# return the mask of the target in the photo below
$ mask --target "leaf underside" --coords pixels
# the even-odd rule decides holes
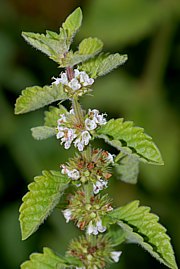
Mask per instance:
[[[43,140],[51,137],[55,135],[56,135],[56,129],[51,127],[45,126],[39,126],[31,128],[33,138],[37,140]]]
[[[25,240],[33,233],[37,230],[39,226],[47,217],[51,213],[53,209],[57,204],[65,189],[68,185],[69,180],[67,177],[56,171],[43,171],[41,176],[34,177],[34,182],[28,185],[29,192],[22,198],[23,202],[20,208],[20,216],[19,218],[21,227],[22,239]]]
[[[98,135],[105,135],[105,139],[113,140],[115,145],[117,144],[118,149],[122,147],[123,148],[127,151],[126,149],[129,148],[128,151],[132,154],[138,157],[141,161],[157,165],[162,165],[163,161],[160,153],[159,150],[153,141],[151,137],[144,133],[144,129],[139,127],[135,127],[133,122],[129,121],[124,121],[123,117],[118,119],[112,119],[100,128],[97,132]]]
[[[120,164],[116,164],[115,167],[116,175],[118,179],[123,180],[121,181],[128,183],[135,184],[137,183],[137,179],[139,172],[139,161],[137,157],[135,156],[128,155],[124,156],[120,162]]]
[[[16,101],[15,108],[15,114],[20,114],[29,112],[40,108],[50,104],[56,101],[63,100],[67,99],[68,98],[66,93],[64,92],[62,84],[59,83],[58,85],[53,84],[50,86],[38,87],[40,86],[29,87],[22,91],[22,93]]]
[[[169,236],[166,233],[166,229],[162,225],[158,223],[159,219],[155,214],[149,213],[151,208],[143,206],[139,206],[139,201],[134,201],[122,207],[116,209],[112,212],[109,215],[113,223],[117,223],[123,230],[125,234],[126,240],[130,243],[135,243],[139,244],[146,250],[155,258],[159,261],[167,266],[172,269],[177,269],[176,260],[175,262],[174,252],[171,245]]]

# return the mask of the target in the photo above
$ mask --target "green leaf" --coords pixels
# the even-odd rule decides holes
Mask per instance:
[[[59,83],[58,85],[54,84],[50,86],[38,87],[40,86],[29,87],[22,91],[22,93],[16,101],[15,108],[15,114],[20,114],[29,112],[40,108],[52,103],[56,101],[68,99],[67,94],[64,92],[62,84]]]
[[[65,31],[66,31],[67,35],[67,42],[69,46],[72,42],[73,38],[74,37],[76,33],[79,29],[82,23],[82,12],[80,7],[78,7],[73,13],[68,16],[66,20],[63,24],[62,26]]]
[[[57,122],[59,118],[60,114],[63,114],[67,112],[66,108],[64,106],[60,105],[59,108],[51,106],[49,109],[49,111],[45,111],[44,125],[51,127],[55,127],[57,126]]]
[[[159,219],[155,214],[149,213],[151,208],[143,206],[139,206],[139,201],[134,201],[124,206],[119,208],[118,208],[109,213],[109,216],[112,223],[117,223],[125,233],[126,240],[130,243],[135,243],[139,244],[146,250],[154,257],[161,262],[167,266],[172,269],[177,269],[176,263],[173,250],[171,245],[169,236],[166,233],[166,229],[162,225],[158,223]]]
[[[66,38],[67,38],[65,33],[62,28],[60,34],[50,31],[46,31],[46,35],[37,33],[25,32],[22,33],[23,38],[30,44],[37,49],[49,56],[50,58],[59,63],[63,57],[64,53],[65,53],[68,51],[68,47],[66,43]]]
[[[100,39],[96,38],[88,37],[90,38],[87,38],[81,41],[81,43],[79,45],[78,53],[81,55],[91,55],[91,57],[95,56],[97,54],[101,51],[103,47],[103,43]]]
[[[115,164],[115,169],[117,178],[127,183],[135,184],[137,183],[137,179],[139,171],[139,161],[137,157],[135,156],[127,155],[123,157],[119,164]]]
[[[120,230],[118,225],[111,225],[108,230],[107,233],[108,235],[111,239],[112,244],[114,247],[119,245],[123,243],[126,239],[125,237],[125,233],[121,228]]]
[[[63,193],[64,189],[68,187],[69,181],[67,177],[56,171],[43,171],[41,176],[34,177],[34,182],[28,185],[29,192],[23,197],[23,203],[20,208],[20,216],[19,218],[21,227],[22,239],[25,240],[33,233],[37,230],[39,226],[47,217],[52,211],[53,209],[58,203]]]
[[[80,261],[79,263],[76,259],[72,260],[68,260],[68,258],[63,257],[59,255],[57,255],[50,249],[46,247],[47,248],[43,248],[43,253],[34,253],[30,255],[30,260],[26,261],[21,265],[21,269],[55,269],[55,268],[59,269],[72,268],[72,266],[80,265]]]
[[[125,63],[127,59],[127,55],[120,55],[119,53],[113,54],[105,54],[103,53],[87,61],[80,66],[80,69],[83,70],[88,73],[91,77],[96,78],[96,77],[104,75],[108,73],[119,66]]]
[[[100,65],[99,66],[97,74],[97,76],[101,76],[106,74],[108,73],[119,66],[123,64],[127,61],[127,55],[121,55],[117,53],[113,55],[110,55],[102,61]]]
[[[146,162],[157,165],[162,165],[163,161],[160,153],[157,147],[154,142],[153,142],[151,137],[144,133],[144,129],[139,127],[135,127],[133,122],[129,121],[125,121],[121,118],[114,120],[113,118],[109,121],[98,130],[97,129],[97,134],[102,135],[102,134],[108,136],[110,140],[115,140],[119,141],[126,147],[130,148],[133,154],[137,156],[141,161]]]
[[[43,140],[53,136],[56,134],[56,129],[48,126],[39,126],[37,127],[31,128],[33,138],[37,140]]]
[[[93,57],[97,54],[102,50],[103,45],[102,41],[97,38],[90,38],[92,37],[82,40],[82,41],[79,45],[79,49],[74,54],[71,50],[68,54],[67,52],[66,58],[63,63],[65,67],[66,66],[73,66],[81,62],[83,62]]]

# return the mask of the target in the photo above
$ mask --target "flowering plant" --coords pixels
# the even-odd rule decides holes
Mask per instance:
[[[47,55],[65,70],[57,78],[53,77],[53,81],[50,86],[38,87],[40,86],[29,87],[24,90],[16,102],[15,109],[16,114],[26,113],[58,101],[57,106],[52,106],[45,112],[44,125],[32,128],[32,134],[35,139],[45,139],[54,135],[66,149],[75,146],[76,154],[65,163],[60,165],[60,171],[43,171],[41,176],[35,177],[34,182],[28,186],[29,191],[23,198],[23,202],[20,208],[20,222],[23,241],[35,232],[64,196],[66,203],[61,207],[66,222],[72,221],[84,234],[78,238],[72,240],[67,251],[64,256],[55,254],[51,249],[45,247],[42,254],[33,253],[28,260],[21,265],[21,269],[50,268],[105,269],[109,264],[118,262],[121,254],[121,243],[137,243],[163,264],[172,269],[176,269],[177,267],[169,237],[166,233],[166,229],[158,223],[158,217],[150,212],[150,208],[139,205],[139,201],[133,201],[128,204],[114,209],[112,200],[107,193],[102,195],[102,190],[107,189],[109,180],[114,172],[123,182],[136,183],[138,174],[139,162],[144,162],[148,164],[160,165],[164,164],[160,152],[150,136],[144,133],[143,128],[134,126],[133,122],[126,121],[122,118],[107,120],[107,115],[100,112],[96,109],[83,110],[80,101],[81,96],[91,93],[96,78],[106,74],[115,68],[123,64],[127,59],[126,55],[102,53],[103,42],[96,38],[86,38],[80,43],[77,51],[73,52],[70,48],[73,38],[81,25],[82,19],[81,9],[77,8],[66,20],[60,29],[59,34],[49,31],[45,34],[27,33],[22,34],[26,41]],[[117,154],[115,155],[103,149],[93,147],[93,139],[102,139],[112,147],[116,149]],[[72,108],[68,111],[61,103],[65,100],[69,100]]]

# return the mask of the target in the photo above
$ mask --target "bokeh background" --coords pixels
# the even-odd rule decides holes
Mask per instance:
[[[178,263],[180,262],[180,162],[179,141],[180,127],[179,122],[180,106],[180,0],[76,0],[33,0],[29,1],[19,0],[0,0],[0,148],[1,152],[0,171],[0,268],[5,269],[11,269],[18,268],[21,263],[28,258],[29,254],[36,251],[42,252],[42,246],[48,246],[58,252],[64,253],[70,239],[78,234],[77,229],[71,224],[66,224],[59,210],[55,210],[39,230],[26,241],[21,241],[20,231],[18,219],[18,209],[21,203],[21,199],[27,190],[27,184],[32,181],[34,176],[39,175],[43,169],[59,169],[59,164],[65,162],[72,151],[67,152],[61,148],[55,138],[40,142],[34,140],[31,136],[30,128],[42,124],[43,116],[43,109],[25,115],[17,116],[13,115],[14,103],[21,90],[28,86],[50,84],[52,76],[58,76],[59,72],[56,65],[45,56],[25,43],[21,36],[21,31],[43,32],[48,29],[56,32],[63,21],[77,6],[81,6],[84,16],[83,25],[75,40],[75,48],[83,37],[98,36],[104,43],[104,50],[111,52],[128,53],[129,61],[123,66],[104,77],[97,79],[94,89],[94,97],[83,97],[82,102],[84,107],[96,108],[103,112],[107,112],[109,117],[123,117],[127,120],[133,120],[136,124],[145,128],[146,132],[152,136],[162,152],[165,163],[163,167],[141,165],[138,185],[129,185],[115,180],[111,181],[109,191],[116,205],[120,205],[138,198],[145,205],[152,206],[152,211],[160,216],[161,223],[166,226],[171,237]],[[137,245],[122,245],[123,254],[120,263],[111,267],[115,269],[143,268],[162,269],[166,267],[161,265]]]

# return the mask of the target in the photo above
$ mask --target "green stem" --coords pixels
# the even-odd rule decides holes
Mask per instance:
[[[72,107],[74,110],[75,115],[79,123],[79,124],[83,124],[84,126],[84,121],[83,112],[80,104],[79,103],[77,98],[73,98],[72,101]]]

